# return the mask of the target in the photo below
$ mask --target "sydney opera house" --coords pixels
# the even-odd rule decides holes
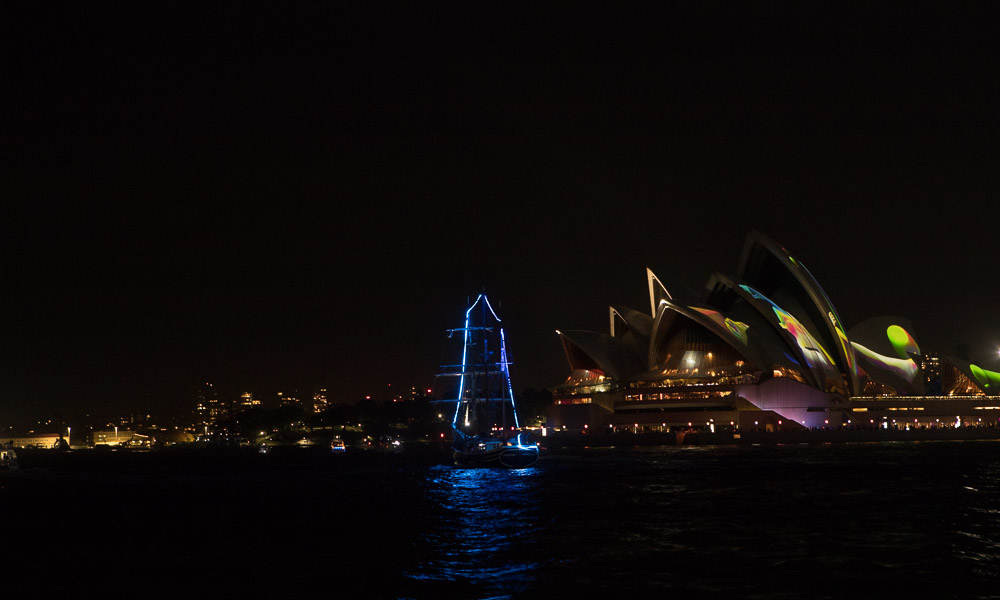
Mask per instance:
[[[856,426],[900,429],[996,423],[1000,417],[1000,374],[958,357],[924,353],[918,345],[911,322],[901,317],[873,317],[847,329],[827,294],[800,259],[756,231],[747,237],[735,276],[712,274],[700,298],[679,298],[648,268],[649,312],[615,305],[609,308],[609,331],[559,330],[559,334],[571,371],[564,383],[557,387],[547,424],[562,428],[598,427],[655,430],[682,427],[775,430]]]

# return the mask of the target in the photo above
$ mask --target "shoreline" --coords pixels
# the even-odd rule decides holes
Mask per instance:
[[[966,429],[940,428],[919,430],[806,430],[771,432],[759,431],[721,432],[713,433],[698,431],[673,433],[617,433],[596,435],[575,433],[553,432],[540,441],[546,449],[618,446],[647,446],[666,445],[681,446],[728,445],[735,446],[758,445],[814,444],[943,441],[979,441],[1000,440],[1000,428],[970,428]]]
[[[180,446],[151,450],[108,450],[79,449],[64,451],[25,449],[18,451],[21,470],[93,471],[116,470],[115,466],[139,474],[147,465],[160,470],[168,465],[193,472],[222,467],[239,471],[247,469],[302,469],[329,468],[335,471],[349,465],[353,468],[403,468],[452,463],[451,444],[411,442],[400,450],[352,449],[342,454],[333,454],[326,450],[288,446],[275,447],[267,454],[258,454],[253,448]],[[539,440],[543,455],[587,449],[621,449],[643,447],[702,447],[801,446],[959,441],[1000,441],[1000,428],[942,429],[904,431],[888,430],[809,430],[774,432],[691,432],[679,437],[674,433],[616,433],[597,436],[575,433],[557,432]]]

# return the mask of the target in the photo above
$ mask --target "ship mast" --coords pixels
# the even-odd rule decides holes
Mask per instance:
[[[489,406],[499,407],[501,425],[506,429],[506,403],[510,403],[515,427],[520,429],[510,378],[504,331],[501,320],[492,307],[485,293],[481,293],[466,311],[463,328],[447,330],[450,336],[461,330],[463,338],[462,361],[460,365],[443,365],[439,377],[459,377],[457,396],[453,399],[443,399],[436,402],[455,402],[452,423],[453,429],[460,430],[459,419],[462,418],[462,426],[469,428],[474,422],[481,427],[480,421],[490,415],[495,416],[496,410],[490,411]],[[495,349],[491,354],[490,337],[497,338]],[[474,309],[481,304],[477,315],[479,323],[474,323]],[[490,315],[495,322],[491,325],[487,325]],[[496,385],[490,380],[497,377]],[[481,355],[481,362],[475,360]],[[481,349],[477,347],[477,343],[482,345]],[[497,359],[491,361],[491,355]]]

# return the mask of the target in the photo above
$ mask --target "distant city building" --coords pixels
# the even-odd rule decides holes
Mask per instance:
[[[195,396],[195,405],[194,410],[197,423],[203,426],[211,425],[228,416],[228,410],[224,403],[220,400],[219,395],[213,384],[209,382],[205,382],[200,386]]]
[[[286,393],[278,391],[276,395],[278,401],[278,405],[282,407],[287,406],[301,406],[301,400],[296,392]]]
[[[323,412],[328,409],[330,404],[327,395],[327,388],[320,388],[313,396],[313,412],[317,414]]]
[[[240,410],[246,410],[254,408],[259,408],[263,405],[260,400],[254,396],[252,392],[244,392],[239,399],[238,405]]]
[[[923,375],[927,392],[931,395],[942,395],[942,366],[940,357],[936,355],[925,354],[920,357],[919,366]]]

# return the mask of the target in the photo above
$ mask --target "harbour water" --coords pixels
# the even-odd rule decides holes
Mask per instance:
[[[0,475],[0,503],[5,511],[6,581],[35,584],[50,592],[104,589],[234,595],[318,589],[335,598],[350,592],[368,597],[545,597],[685,594],[689,597],[745,597],[766,598],[898,596],[989,597],[1000,593],[1000,442],[909,442],[757,447],[645,447],[591,448],[546,454],[536,467],[522,470],[458,469],[405,453],[338,457],[293,452],[266,456],[175,453],[80,455],[57,459],[26,456],[20,473]]]

